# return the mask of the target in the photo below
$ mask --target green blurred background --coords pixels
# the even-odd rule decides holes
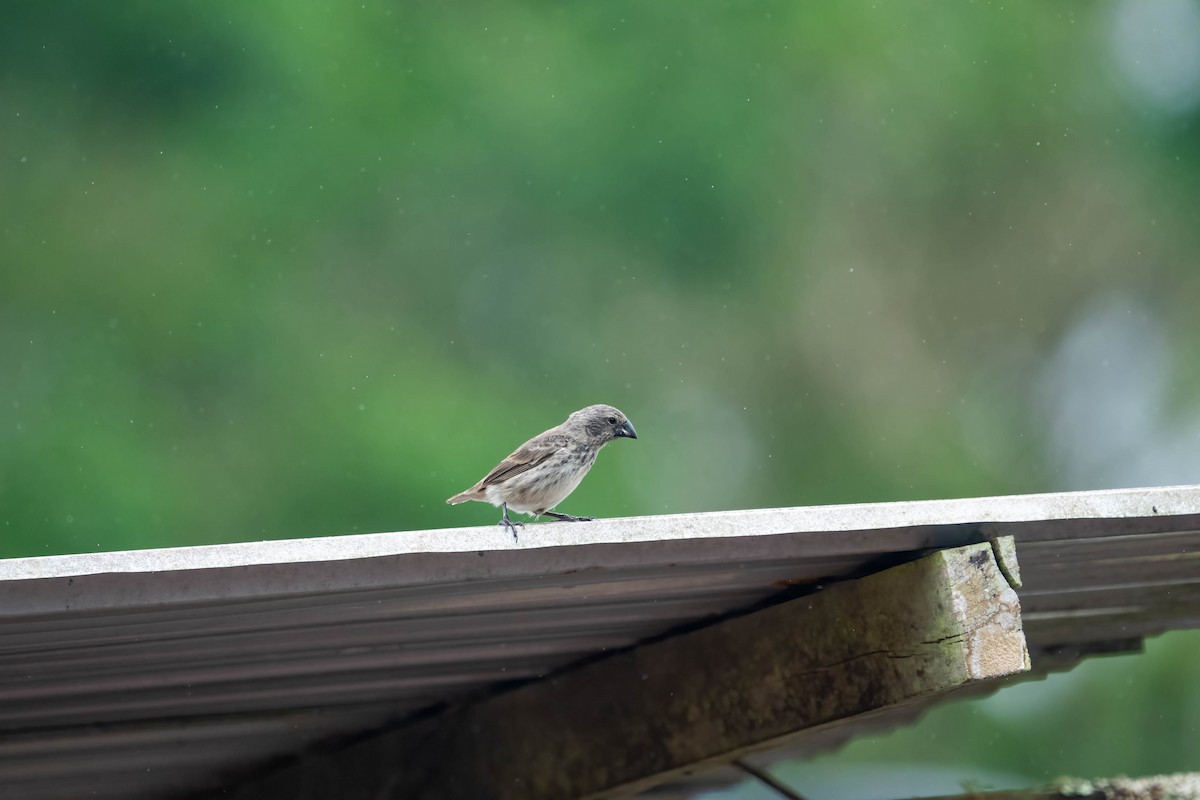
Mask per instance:
[[[482,524],[498,518],[491,507],[443,505],[521,441],[590,402],[615,403],[632,418],[642,438],[610,448],[562,511],[606,516],[1200,482],[1200,270],[1200,6],[1188,0],[1086,4],[504,3],[472,8],[426,3],[12,3],[0,29],[0,557]],[[1200,767],[1200,637],[1179,633],[1151,645],[1149,655],[1100,661],[1072,674],[937,712],[920,725],[814,764],[940,763],[1040,780],[1054,772],[1129,773]]]

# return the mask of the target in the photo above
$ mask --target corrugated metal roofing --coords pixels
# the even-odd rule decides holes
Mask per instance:
[[[771,599],[803,586],[879,569],[931,548],[958,546],[997,535],[1015,535],[1024,582],[1019,598],[1035,669],[1073,654],[1128,644],[1164,630],[1200,626],[1200,486],[1047,495],[725,512],[527,526],[517,544],[500,528],[471,528],[22,559],[0,560],[0,796],[7,798],[165,797],[214,787],[234,774],[331,736],[356,732],[513,680],[536,678],[572,662]]]

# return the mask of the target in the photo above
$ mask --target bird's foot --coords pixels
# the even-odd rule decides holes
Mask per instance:
[[[524,522],[514,521],[505,516],[498,524],[501,527],[506,529],[511,532],[514,538],[514,541],[518,541],[517,528],[524,528]]]
[[[586,516],[576,516],[554,512],[548,511],[543,513],[560,521],[581,522],[594,521],[594,518]]]

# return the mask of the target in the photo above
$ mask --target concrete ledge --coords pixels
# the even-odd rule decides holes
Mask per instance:
[[[27,800],[83,795],[114,800],[218,790],[230,780],[287,754],[297,754],[479,695],[499,692],[686,628],[797,598],[841,581],[854,583],[937,550],[987,544],[1011,585],[1019,587],[1023,629],[1035,671],[1067,668],[1088,654],[1137,649],[1143,637],[1200,622],[1200,487],[1171,487],[1047,495],[727,512],[528,526],[519,544],[494,526],[0,561],[0,783]],[[788,755],[811,754],[863,734],[905,723],[942,695],[820,726],[787,743]],[[966,683],[955,694],[989,690],[991,680]],[[1003,537],[1013,536],[1017,562]]]

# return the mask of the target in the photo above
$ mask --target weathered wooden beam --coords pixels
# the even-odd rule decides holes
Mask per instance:
[[[560,800],[620,795],[656,784],[703,764],[730,760],[750,750],[780,743],[801,732],[941,694],[962,686],[1030,669],[1017,596],[998,565],[990,543],[936,552],[916,561],[863,578],[836,584],[810,595],[594,661],[322,754],[311,754],[224,795],[233,798],[399,798]]]

